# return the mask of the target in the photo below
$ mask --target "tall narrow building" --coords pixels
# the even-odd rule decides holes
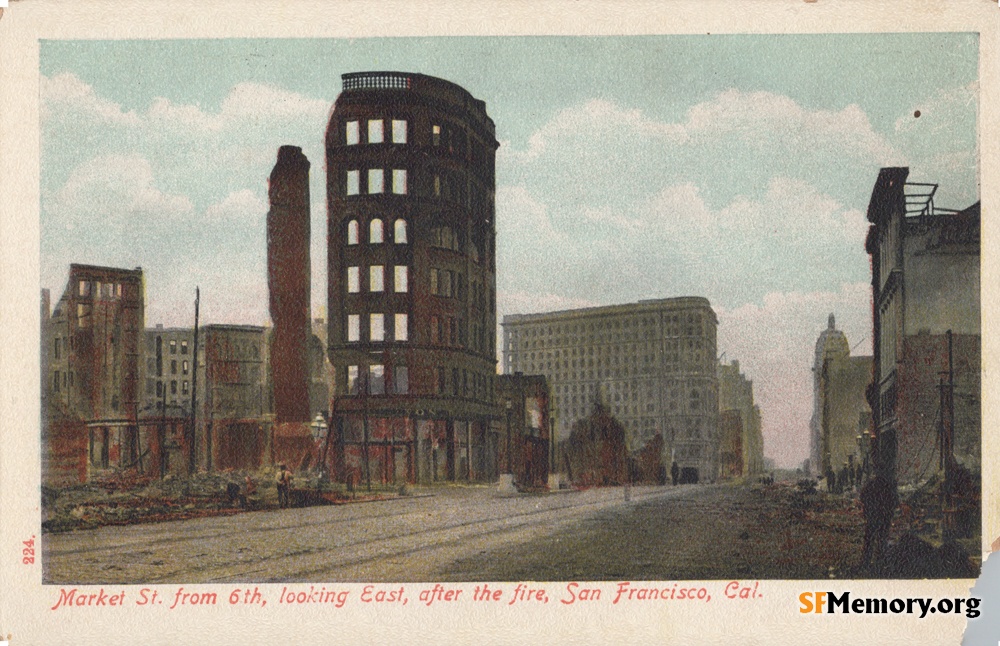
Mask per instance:
[[[813,371],[813,411],[810,421],[810,455],[809,462],[811,474],[820,475],[825,473],[830,462],[825,458],[823,450],[823,399],[822,395],[823,367],[828,360],[848,357],[850,353],[850,346],[844,333],[836,328],[835,314],[830,313],[828,320],[828,327],[820,333],[815,346]]]
[[[309,344],[311,333],[310,290],[310,235],[309,162],[298,146],[282,146],[269,179],[269,195],[270,207],[267,217],[269,312],[274,326],[270,347],[275,420],[278,424],[310,421],[309,377]]]
[[[482,102],[454,83],[424,75],[393,72],[364,72],[342,75],[343,89],[334,106],[326,137],[328,216],[328,352],[335,376],[333,417],[338,441],[333,468],[339,478],[376,482],[486,479],[499,442],[489,423],[496,416],[492,393],[495,375],[495,258],[494,254],[495,128]]]

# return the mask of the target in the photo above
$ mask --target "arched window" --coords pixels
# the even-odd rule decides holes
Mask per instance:
[[[347,227],[347,245],[355,245],[359,243],[359,228],[357,220],[349,220]]]
[[[382,243],[383,241],[383,223],[381,219],[376,218],[371,220],[369,230],[369,242],[373,244]]]
[[[458,251],[460,250],[459,238],[455,231],[449,225],[433,228],[431,238],[431,246]]]
[[[405,219],[396,219],[394,225],[394,242],[398,244],[403,244],[408,242],[407,237],[407,224]]]

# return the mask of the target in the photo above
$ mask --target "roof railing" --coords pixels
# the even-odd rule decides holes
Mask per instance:
[[[407,90],[411,88],[412,81],[410,74],[395,72],[360,72],[358,73],[350,73],[342,75],[343,90],[390,89],[400,89]]]
[[[929,183],[906,182],[904,196],[906,208],[906,216],[917,218],[931,217],[936,215],[955,214],[960,212],[954,209],[948,209],[935,206],[934,199],[939,184]]]

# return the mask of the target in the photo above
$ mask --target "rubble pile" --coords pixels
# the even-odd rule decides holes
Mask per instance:
[[[59,532],[113,525],[159,522],[279,508],[275,484],[275,472],[269,468],[258,471],[236,471],[201,473],[189,478],[167,477],[163,479],[131,476],[102,479],[87,484],[58,489],[42,487],[43,532]],[[380,500],[409,495],[406,487],[387,490],[377,489],[372,492],[351,491],[342,484],[332,483],[315,473],[303,473],[295,476],[290,493],[292,507],[300,507]],[[248,476],[251,484],[248,492],[247,481]]]
[[[232,484],[244,489],[247,475],[255,482],[263,482],[267,475],[263,473],[228,472],[224,473],[206,473],[183,479],[170,477],[159,480],[147,478],[114,478],[62,489],[43,488],[43,532],[56,532],[92,528],[108,525],[122,525],[237,513],[242,510],[238,500],[233,500],[227,491]],[[265,506],[269,488],[257,486],[264,499],[259,507]],[[271,486],[271,497],[277,498]]]

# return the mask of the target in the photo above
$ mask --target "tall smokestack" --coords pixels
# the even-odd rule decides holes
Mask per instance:
[[[269,311],[274,326],[270,351],[275,420],[279,422],[310,422],[308,342],[311,333],[310,318],[310,233],[309,162],[299,147],[285,145],[279,149],[276,163],[269,177],[269,209],[267,220]]]

